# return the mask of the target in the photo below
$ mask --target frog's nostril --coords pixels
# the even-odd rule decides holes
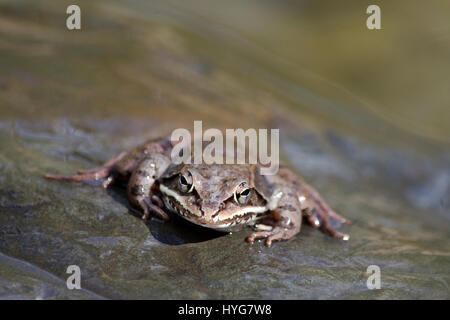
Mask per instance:
[[[219,210],[211,216],[213,217],[214,219],[220,212],[220,210]]]
[[[220,208],[218,204],[214,201],[203,201],[200,210],[202,214],[202,216],[210,217],[214,217],[217,216],[220,211]]]

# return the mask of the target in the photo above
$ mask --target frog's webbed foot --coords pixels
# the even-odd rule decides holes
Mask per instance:
[[[303,215],[309,223],[309,224],[315,228],[319,228],[333,237],[342,239],[343,240],[349,240],[349,235],[339,232],[332,227],[331,222],[331,218],[341,223],[345,223],[349,225],[350,221],[342,217],[333,211],[322,199],[317,193],[311,193],[307,196],[309,196],[312,201],[312,204],[306,204],[304,201],[302,204],[307,206],[303,208]]]
[[[336,219],[332,213],[335,213],[327,206],[322,206],[316,201],[314,201],[314,205],[307,207],[303,209],[303,216],[308,222],[311,226],[315,228],[319,228],[333,237],[338,238],[345,240],[349,240],[349,235],[339,232],[332,227],[331,223],[331,219],[334,219],[341,223],[350,223],[347,219],[340,217],[343,219]]]
[[[154,204],[146,198],[139,201],[139,205],[141,208],[143,212],[142,219],[146,221],[149,217],[151,212],[152,212],[157,216],[163,220],[167,221],[169,218],[168,214],[165,212],[158,206]]]
[[[339,222],[339,223],[350,224],[351,224],[351,221],[345,218],[338,214],[333,210],[327,206],[328,207],[326,211],[327,211],[327,215],[331,218]]]
[[[320,219],[320,228],[331,236],[337,238],[347,241],[350,237],[348,234],[342,233],[333,228],[330,222],[330,220],[331,214],[330,216],[328,212],[322,212],[319,210],[315,210],[317,213]]]
[[[339,232],[332,227],[331,223],[331,219],[334,219],[342,223],[348,223],[350,222],[346,219],[341,220],[335,219],[333,215],[331,214],[332,210],[327,207],[320,206],[320,204],[315,201],[315,205],[309,207],[303,208],[303,217],[308,221],[311,226],[315,228],[319,228],[333,237],[338,238],[345,240],[349,240],[349,235]]]
[[[78,170],[77,175],[67,176],[59,176],[50,174],[46,174],[44,177],[47,179],[51,179],[65,181],[80,182],[88,180],[94,180],[105,179],[102,184],[105,189],[114,182],[114,176],[112,172],[113,166],[125,156],[127,152],[123,152],[111,159],[103,165],[99,167],[91,169],[83,170]]]
[[[324,201],[320,195],[314,188],[302,181],[301,182],[301,188],[299,192],[299,201],[309,209],[306,212],[305,216],[310,224],[316,227],[317,217],[321,220],[327,220],[327,222],[330,218],[340,223],[351,224],[350,220],[347,219],[338,214],[328,206],[328,204]],[[306,198],[302,195],[306,195],[310,202],[312,202],[311,204],[305,203],[303,200]]]
[[[272,212],[272,214],[262,220],[260,224],[255,225],[255,231],[246,239],[248,243],[253,243],[257,239],[261,239],[265,238],[265,245],[270,247],[273,241],[288,241],[293,240],[300,231],[301,225],[301,212],[292,205],[296,203],[295,195],[289,194],[284,198],[282,199],[279,207]]]
[[[268,225],[257,225],[256,227],[258,231],[254,232],[247,238],[247,242],[252,243],[257,239],[265,239],[265,245],[269,247],[272,243],[274,241],[290,240],[294,239],[298,231],[298,230],[277,226],[272,227]]]

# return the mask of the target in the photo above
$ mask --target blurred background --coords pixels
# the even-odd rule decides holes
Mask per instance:
[[[450,264],[450,107],[450,1],[302,1],[286,0],[174,1],[117,0],[76,1],[81,10],[81,30],[66,30],[66,9],[73,1],[23,0],[0,0],[0,297],[7,298],[419,298],[449,298]],[[259,245],[249,247],[243,241],[245,233],[208,240],[176,224],[144,223],[130,213],[123,190],[104,191],[95,184],[65,184],[41,179],[44,173],[66,173],[98,165],[115,154],[178,127],[192,128],[194,120],[203,120],[203,128],[280,128],[283,159],[317,188],[335,209],[355,223],[344,230],[352,235],[349,244],[341,244],[306,226],[295,242],[280,244],[269,250]],[[85,292],[70,292],[65,289],[65,265],[79,264],[86,273]],[[370,263],[380,265],[384,278],[383,290],[368,291],[365,285],[365,270]],[[381,30],[366,29],[366,8],[373,3],[381,8]]]
[[[429,1],[425,6],[419,1],[376,1],[382,12],[382,30],[372,31],[366,28],[366,8],[373,2],[347,1],[336,3],[325,1],[238,1],[214,2],[198,0],[188,1],[78,1],[82,11],[82,31],[70,31],[65,28],[66,9],[70,2],[26,1],[1,1],[2,96],[1,117],[40,116],[80,116],[87,110],[113,116],[117,114],[148,115],[164,111],[168,117],[176,116],[177,106],[190,111],[215,107],[211,101],[193,91],[210,90],[237,100],[238,91],[229,89],[234,85],[245,92],[241,98],[263,107],[270,103],[257,103],[263,94],[282,101],[284,105],[293,106],[346,125],[361,125],[360,117],[367,115],[419,137],[449,143],[449,30],[448,15],[450,4],[446,1]],[[192,105],[181,101],[179,90],[183,90]],[[174,98],[169,90],[178,90]]]

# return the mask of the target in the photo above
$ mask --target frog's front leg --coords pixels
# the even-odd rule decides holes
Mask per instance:
[[[271,220],[255,226],[259,231],[252,233],[247,239],[248,242],[253,243],[255,239],[265,238],[265,245],[270,247],[273,241],[292,240],[300,231],[302,220],[302,209],[295,190],[288,187],[281,187],[276,190],[269,204],[269,208],[271,209],[271,214],[268,218]]]
[[[168,220],[169,218],[167,214],[162,209],[163,205],[161,200],[155,193],[155,182],[164,172],[170,164],[170,159],[162,154],[154,153],[143,159],[135,169],[130,178],[127,189],[128,199],[131,205],[144,213],[142,219],[146,220],[152,212],[164,220]]]

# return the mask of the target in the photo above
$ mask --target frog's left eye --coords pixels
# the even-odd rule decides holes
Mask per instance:
[[[235,201],[240,204],[245,204],[248,200],[249,199],[251,194],[251,190],[248,188],[246,188],[244,189],[238,193],[239,192],[235,192],[234,197]]]
[[[179,182],[178,184],[180,191],[181,191],[185,193],[189,193],[193,191],[194,186],[193,184],[193,180],[192,176],[190,172],[186,172],[188,173],[180,174]]]

